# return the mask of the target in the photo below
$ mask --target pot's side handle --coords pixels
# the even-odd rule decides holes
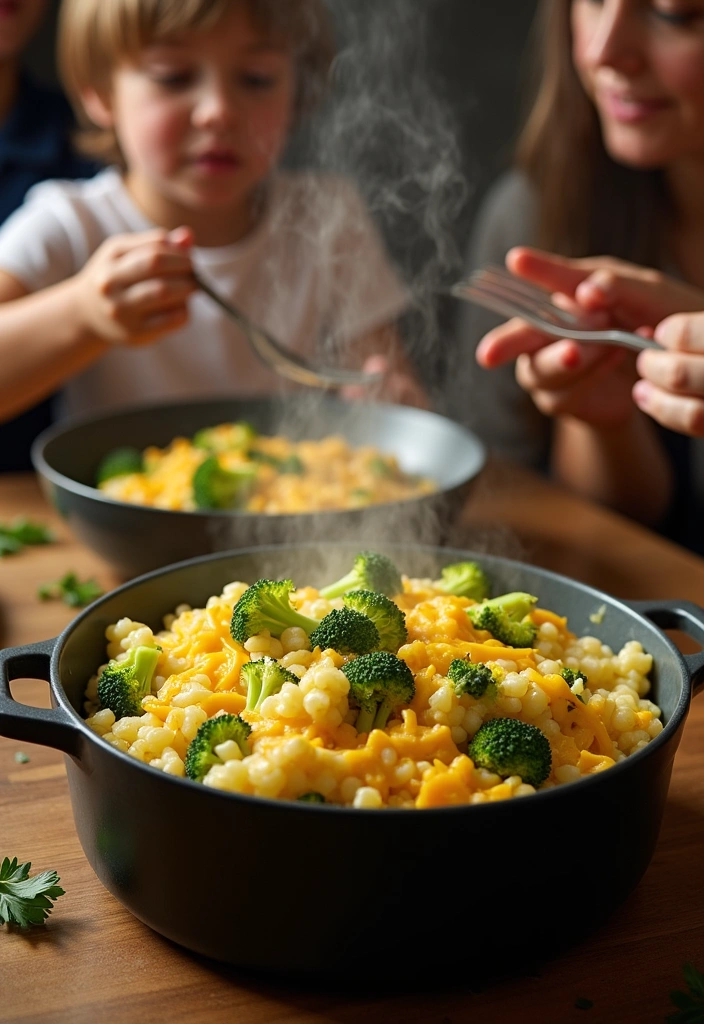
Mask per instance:
[[[647,618],[662,629],[677,629],[685,633],[701,645],[702,650],[694,654],[682,655],[687,666],[694,696],[704,687],[704,609],[692,602],[672,600],[673,601],[630,601],[624,602],[639,614]]]
[[[12,697],[9,684],[11,680],[21,678],[38,679],[50,682],[50,663],[52,654],[57,641],[55,639],[16,648],[10,648],[0,651],[0,735],[7,738],[49,746],[74,756],[79,756],[81,745],[81,735],[66,712],[60,706],[50,709],[33,707],[22,704]]]

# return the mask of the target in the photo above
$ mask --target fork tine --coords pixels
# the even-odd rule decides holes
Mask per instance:
[[[578,341],[621,346],[632,351],[641,351],[649,348],[657,350],[661,347],[655,341],[627,331],[612,329],[605,330],[585,329],[577,317],[546,300],[545,293],[537,296],[531,286],[529,295],[513,287],[515,279],[505,280],[503,271],[496,277],[487,275],[483,270],[451,286],[450,293],[459,298],[466,299],[506,317],[519,317],[544,334],[560,338],[570,338]],[[569,321],[578,324],[577,328],[568,326]]]
[[[486,283],[510,291],[512,295],[523,297],[531,303],[531,308],[546,308],[560,323],[577,326],[582,322],[580,318],[558,306],[552,299],[552,293],[540,287],[515,276],[500,267],[490,266],[471,275],[480,286]]]
[[[519,317],[539,327],[539,321],[536,315],[527,311],[523,305],[519,305],[507,298],[496,294],[485,289],[476,287],[468,283],[464,283],[460,286],[455,286],[453,291],[456,296],[466,299],[508,318]],[[545,331],[551,332],[556,329],[546,321]]]
[[[518,303],[492,292],[464,283],[460,288],[455,286],[454,294],[458,297],[469,300],[483,307],[508,318],[516,317],[523,320],[545,334],[558,338],[568,336],[571,332],[564,325],[554,324],[537,314],[529,311],[523,303]]]
[[[495,264],[490,264],[485,267],[477,270],[470,276],[482,277],[487,276],[494,280],[508,284],[535,298],[551,299],[552,294],[549,290],[516,275],[503,266]]]
[[[581,322],[580,318],[556,305],[553,301],[551,293],[540,287],[517,277],[502,268],[491,266],[470,275],[470,279],[475,284],[481,287],[488,285],[494,289],[526,300],[532,309],[546,309],[557,322],[570,325],[577,325]]]
[[[572,327],[580,323],[579,319],[572,314],[561,309],[545,298],[535,298],[524,294],[503,283],[498,283],[491,280],[470,281],[468,286],[495,298],[512,304],[518,311],[517,315],[530,313],[560,328]]]
[[[470,280],[475,284],[482,285],[486,282],[509,289],[514,293],[521,295],[536,302],[542,302],[559,309],[553,300],[553,293],[521,278],[500,266],[490,265],[479,270],[475,270],[470,276]],[[574,323],[577,322],[578,317],[574,317]],[[565,313],[571,317],[572,313]],[[566,311],[561,309],[564,314]]]

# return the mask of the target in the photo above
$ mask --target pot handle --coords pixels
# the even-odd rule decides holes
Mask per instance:
[[[51,683],[50,664],[57,638],[21,647],[0,650],[0,736],[12,739],[39,744],[54,748],[76,757],[80,756],[81,734],[66,711],[59,706],[49,709],[32,707],[16,701],[11,695],[9,683],[12,679],[24,678],[44,680]]]
[[[624,602],[637,613],[647,618],[661,629],[677,629],[685,633],[701,645],[702,650],[694,654],[682,655],[688,670],[694,697],[704,686],[704,609],[692,602],[672,600],[670,601],[628,601]]]

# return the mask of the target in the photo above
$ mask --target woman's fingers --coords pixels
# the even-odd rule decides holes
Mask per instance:
[[[663,389],[647,380],[640,380],[633,386],[633,399],[639,408],[666,428],[691,436],[698,437],[704,436],[704,399],[688,396],[679,396]]]
[[[523,353],[533,353],[548,345],[554,344],[555,339],[531,327],[519,318],[515,318],[496,328],[483,337],[477,348],[476,358],[480,365],[486,369],[492,369],[514,360]]]
[[[704,353],[704,312],[684,313],[671,316],[659,323],[655,330],[654,335],[655,340],[669,350],[682,351],[687,351],[695,353]],[[704,308],[704,303],[700,308]]]
[[[646,350],[638,355],[637,367],[641,376],[662,389],[680,395],[691,395],[704,398],[704,358],[700,355],[681,352],[659,352],[652,350]]]
[[[606,346],[594,345],[581,345],[573,341],[563,340],[550,345],[529,356],[522,356],[517,363],[517,377],[521,386],[527,390],[540,389],[560,389],[574,386],[579,378],[586,373],[591,373],[595,366],[604,360],[612,350]]]
[[[591,269],[579,265],[577,261],[528,247],[517,247],[510,250],[506,257],[506,265],[511,272],[545,288],[552,292],[562,292],[569,295],[574,295],[576,288],[591,273]]]
[[[633,363],[626,351],[610,348],[600,354],[599,360],[583,371],[567,376],[544,377],[537,373],[531,363],[535,357],[521,356],[517,362],[517,381],[529,391],[537,407],[547,416],[568,415],[594,425],[613,426],[626,420],[633,408],[630,392],[635,374]]]
[[[675,312],[704,309],[704,292],[648,268],[633,267],[625,263],[612,268],[598,269],[578,286],[575,297],[584,309],[608,309],[619,324],[630,329],[644,325],[654,326],[665,317]]]
[[[609,257],[592,257],[584,259],[570,259],[527,247],[517,247],[508,252],[505,265],[514,273],[553,292],[563,292],[576,298],[581,308],[589,312],[607,311],[619,325],[632,329],[645,324],[653,326],[665,317],[677,312],[692,312],[704,309],[704,291],[669,277],[653,269],[642,267]]]

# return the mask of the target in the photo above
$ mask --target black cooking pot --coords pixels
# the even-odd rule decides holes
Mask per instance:
[[[433,413],[401,406],[352,404],[318,394],[243,400],[216,400],[143,407],[58,425],[41,434],[33,446],[32,459],[48,497],[68,521],[78,537],[116,567],[125,578],[194,556],[261,544],[306,542],[311,539],[363,541],[365,537],[411,542],[420,536],[427,542],[442,544],[486,458],[482,442],[460,425]],[[342,435],[354,447],[372,445],[387,454],[394,454],[405,472],[431,478],[438,487],[434,493],[413,499],[357,509],[281,515],[265,515],[227,511],[179,512],[116,502],[94,487],[97,465],[107,452],[126,445],[143,449],[150,445],[165,446],[176,436],[190,436],[203,427],[245,419],[264,434],[284,434],[294,440],[322,438],[332,434]]]
[[[105,627],[126,615],[160,629],[162,616],[184,601],[198,607],[232,580],[290,576],[300,585],[328,582],[348,570],[354,547],[313,545],[249,550],[195,560],[147,575],[105,596],[77,617],[58,639],[0,652],[0,735],[64,750],[76,827],[87,858],[102,882],[130,911],[155,930],[191,950],[244,967],[312,974],[343,974],[357,984],[374,976],[386,977],[457,970],[462,978],[486,962],[507,965],[512,955],[524,963],[568,939],[573,940],[629,894],[646,870],[657,839],[673,762],[692,695],[704,675],[704,653],[683,657],[660,628],[680,628],[704,644],[704,610],[683,601],[623,603],[569,579],[520,563],[448,549],[383,547],[409,575],[435,576],[442,565],[467,557],[480,558],[497,592],[520,589],[539,595],[540,605],[566,615],[577,635],[595,633],[617,651],[626,640],[637,639],[654,658],[652,698],[661,706],[665,728],[644,750],[600,774],[522,799],[483,805],[425,810],[359,810],[267,800],[224,793],[152,769],[107,745],[86,726],[80,714],[86,682],[105,658]],[[50,680],[53,711],[19,705],[10,695],[8,680],[25,676]],[[598,628],[588,618],[603,604],[607,612]],[[584,887],[585,865],[597,880]]]

